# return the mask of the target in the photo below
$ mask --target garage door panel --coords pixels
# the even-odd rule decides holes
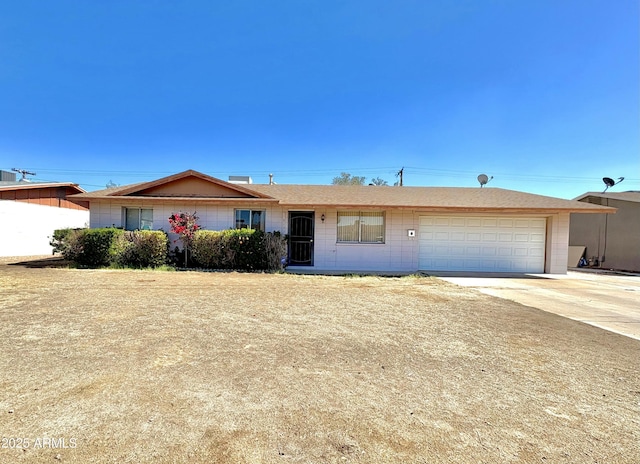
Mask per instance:
[[[511,272],[543,272],[546,240],[546,218],[492,217],[475,217],[421,216],[420,223],[419,265],[422,270],[445,270]]]
[[[485,264],[483,260],[477,259],[465,259],[464,262],[464,268],[467,269],[472,269],[477,268]]]
[[[514,247],[513,250],[513,256],[524,257],[528,256],[529,254],[529,252],[527,248],[518,247]]]
[[[541,233],[531,233],[530,236],[530,240],[531,242],[540,243],[544,243],[545,239],[545,234]]]
[[[501,256],[507,257],[508,256],[512,256],[513,252],[512,248],[506,248],[500,247],[502,248],[498,248],[498,255]]]

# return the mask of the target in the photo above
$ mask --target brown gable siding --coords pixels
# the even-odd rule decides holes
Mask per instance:
[[[224,197],[214,196],[210,198],[268,198],[267,196],[240,185],[227,182],[193,170],[188,170],[180,173],[169,176],[153,181],[103,190],[86,194],[87,198],[119,196],[149,196],[148,193],[154,189],[161,189],[156,191],[162,191],[168,186],[175,183],[175,187],[169,187],[169,192],[171,192],[171,197],[179,197],[208,198],[208,196],[202,196],[198,194],[198,190],[204,189],[208,192],[224,192]],[[188,189],[195,185],[198,187],[195,192]],[[187,180],[194,183],[178,183],[183,180]],[[161,198],[163,195],[154,195],[155,198]],[[217,186],[223,190],[212,190]],[[198,179],[204,183],[197,183]],[[147,194],[141,194],[141,192],[147,192]]]
[[[87,201],[82,201],[75,203],[67,199],[67,195],[72,195],[78,191],[64,187],[42,187],[40,188],[35,188],[12,190],[6,190],[0,191],[0,199],[36,204],[47,206],[79,210],[85,211],[89,209],[89,205]]]
[[[249,194],[217,184],[208,181],[197,177],[187,177],[172,181],[168,183],[141,190],[135,193],[135,196],[175,197],[180,197],[191,196],[203,198],[252,198]]]

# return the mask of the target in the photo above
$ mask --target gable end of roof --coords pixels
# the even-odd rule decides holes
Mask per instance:
[[[193,170],[189,170],[152,181],[126,186],[122,188],[110,189],[104,192],[104,196],[123,197],[186,198],[206,198],[273,199],[269,195],[235,184],[230,183]]]

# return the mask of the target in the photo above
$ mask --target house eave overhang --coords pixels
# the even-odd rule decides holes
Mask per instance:
[[[305,204],[285,203],[281,202],[280,205],[289,209],[320,209],[324,208],[341,209],[402,210],[408,210],[417,212],[432,213],[480,213],[503,214],[527,214],[546,215],[560,213],[587,213],[585,214],[603,213],[612,214],[616,212],[616,208],[609,207],[589,208],[542,208],[510,207],[489,207],[455,206],[413,205],[366,204],[362,203],[349,203],[333,204],[325,203]]]
[[[5,185],[0,185],[0,191],[24,190],[31,189],[37,189],[58,188],[63,187],[68,188],[74,190],[79,194],[86,193],[86,191],[77,184],[66,182],[38,183],[30,183],[26,182],[21,184]]]
[[[136,196],[132,195],[126,196],[110,196],[106,195],[100,196],[92,196],[74,195],[72,199],[94,202],[115,202],[125,204],[138,203],[143,202],[147,204],[155,204],[185,202],[214,205],[231,204],[278,204],[278,199],[269,198],[226,197],[178,196]]]

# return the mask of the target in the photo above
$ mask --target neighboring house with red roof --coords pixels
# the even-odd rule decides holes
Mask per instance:
[[[569,242],[571,246],[586,246],[585,257],[600,268],[640,272],[640,191],[628,191],[626,192],[588,192],[576,198],[577,201],[602,206],[616,207],[617,211],[615,215],[603,214],[587,215],[571,214],[571,220]]]
[[[496,188],[470,188],[254,184],[238,184],[225,181],[190,170],[154,181],[75,195],[72,200],[90,202],[91,227],[124,227],[128,229],[169,229],[168,216],[177,211],[196,211],[202,228],[216,230],[247,227],[289,234],[289,266],[304,271],[379,271],[384,272],[455,271],[566,273],[570,213],[613,213],[614,208]]]
[[[51,254],[52,249],[49,243],[54,230],[68,227],[75,228],[84,227],[89,221],[89,202],[75,202],[69,201],[68,196],[86,192],[76,184],[67,182],[16,181],[14,174],[3,171],[3,178],[13,179],[0,181],[0,217],[3,223],[0,232],[0,256],[25,256]]]

